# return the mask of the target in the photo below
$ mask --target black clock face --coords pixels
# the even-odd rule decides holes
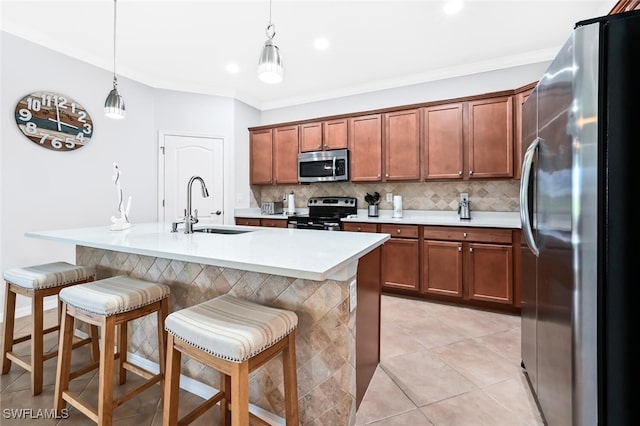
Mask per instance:
[[[89,143],[93,134],[93,123],[89,114],[83,106],[67,96],[52,92],[42,91],[25,95],[18,103],[15,110],[15,120],[22,133],[30,140],[40,146],[55,151],[71,151],[82,147]]]

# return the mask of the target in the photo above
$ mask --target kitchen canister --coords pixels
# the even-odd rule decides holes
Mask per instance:
[[[402,218],[403,214],[403,209],[402,196],[398,195],[393,196],[393,218]]]

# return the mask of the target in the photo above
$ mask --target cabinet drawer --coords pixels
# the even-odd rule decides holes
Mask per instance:
[[[366,223],[344,222],[343,225],[343,230],[345,231],[358,232],[362,232],[377,233],[377,224],[371,223]]]
[[[381,233],[389,233],[392,237],[403,238],[418,238],[418,225],[402,225],[382,224],[380,230]]]
[[[482,228],[445,227],[430,227],[424,226],[424,239],[455,241],[468,241],[475,242],[498,243],[511,244],[512,240],[512,230],[508,229]]]
[[[286,228],[287,226],[287,220],[283,219],[261,219],[261,226],[268,227],[275,227]]]
[[[260,219],[256,218],[248,218],[236,217],[235,220],[236,225],[253,226],[260,226]]]

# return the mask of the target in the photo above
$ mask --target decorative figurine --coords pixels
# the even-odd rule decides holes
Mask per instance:
[[[113,163],[114,169],[114,174],[112,178],[115,183],[118,197],[118,210],[120,214],[120,217],[111,216],[111,221],[113,223],[109,226],[111,230],[122,230],[127,229],[131,227],[128,217],[130,209],[132,197],[129,196],[127,204],[126,209],[124,208],[123,203],[123,195],[120,183],[120,171],[116,162]]]

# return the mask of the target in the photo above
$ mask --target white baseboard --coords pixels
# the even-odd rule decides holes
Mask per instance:
[[[43,308],[44,310],[57,309],[58,304],[56,296],[52,296],[44,298]],[[15,318],[26,317],[31,315],[31,302],[28,305],[15,309]],[[4,319],[4,305],[0,314],[0,320]]]

